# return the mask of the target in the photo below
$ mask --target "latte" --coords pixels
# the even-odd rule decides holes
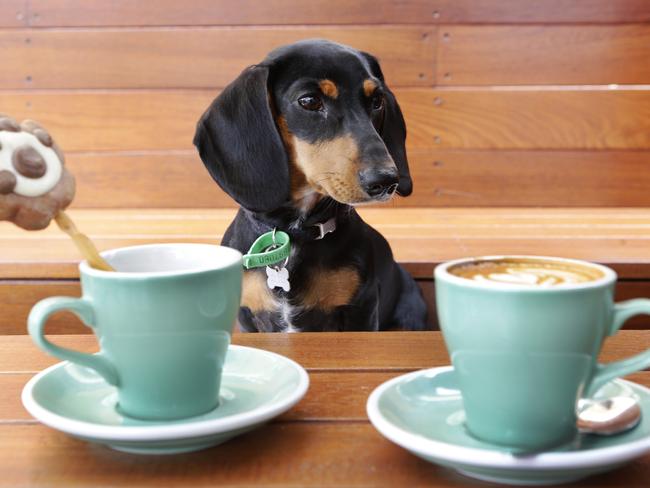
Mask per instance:
[[[568,262],[541,259],[521,258],[504,258],[500,259],[488,259],[455,265],[448,269],[449,273],[469,280],[527,286],[550,287],[569,284],[577,284],[601,279],[605,276],[599,269]]]

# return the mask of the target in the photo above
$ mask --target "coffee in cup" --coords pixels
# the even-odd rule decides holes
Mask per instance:
[[[449,273],[464,278],[487,283],[505,283],[515,285],[549,287],[593,281],[605,277],[601,271],[593,267],[570,262],[536,258],[507,258],[486,259],[461,263],[448,269]]]

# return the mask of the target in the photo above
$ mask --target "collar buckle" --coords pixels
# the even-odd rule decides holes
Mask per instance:
[[[319,240],[324,238],[328,234],[334,232],[336,229],[336,218],[332,216],[332,218],[326,221],[326,222],[314,224],[312,227],[317,227],[319,234],[314,240]]]

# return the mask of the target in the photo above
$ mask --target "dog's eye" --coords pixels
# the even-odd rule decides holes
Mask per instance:
[[[319,97],[311,95],[302,96],[298,101],[301,107],[307,110],[313,111],[317,111],[323,109],[323,102]]]
[[[371,102],[373,111],[374,110],[380,110],[383,108],[384,104],[384,96],[381,94],[375,94],[373,97]]]

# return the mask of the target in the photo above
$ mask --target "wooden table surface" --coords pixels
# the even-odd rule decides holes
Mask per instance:
[[[366,399],[373,389],[386,380],[412,370],[448,364],[449,360],[439,332],[394,332],[390,333],[235,334],[232,342],[277,352],[298,361],[310,372],[311,386],[305,398],[294,408],[266,426],[211,449],[189,454],[166,456],[144,456],[123,453],[74,439],[33,420],[20,404],[20,391],[31,375],[58,361],[38,350],[27,336],[0,336],[0,486],[193,486],[216,485],[349,486],[376,485],[399,486],[489,486],[421,460],[382,437],[368,422],[365,412]],[[596,486],[647,487],[650,479],[650,455],[646,455],[623,468],[579,482],[575,486]],[[607,341],[601,356],[602,361],[616,360],[647,348],[650,343],[650,331],[623,331]],[[87,352],[96,350],[95,338],[89,335],[63,335],[52,337],[53,342]],[[650,387],[650,370],[629,376],[632,380]]]

